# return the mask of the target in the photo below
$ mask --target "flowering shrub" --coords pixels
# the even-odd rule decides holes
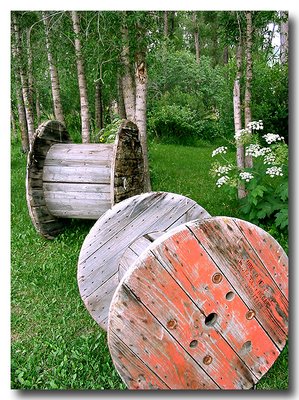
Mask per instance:
[[[283,136],[270,133],[263,135],[260,140],[256,132],[263,129],[263,125],[262,121],[252,121],[246,128],[235,133],[235,145],[244,144],[245,156],[252,156],[253,160],[253,167],[240,170],[238,167],[226,158],[227,147],[223,146],[216,149],[212,152],[212,156],[215,160],[212,165],[210,172],[212,176],[216,178],[216,184],[217,188],[226,187],[233,189],[233,192],[236,196],[236,189],[241,181],[245,184],[246,196],[240,200],[241,208],[241,213],[253,223],[267,223],[272,221],[279,230],[286,230],[288,226],[288,146],[285,144]]]

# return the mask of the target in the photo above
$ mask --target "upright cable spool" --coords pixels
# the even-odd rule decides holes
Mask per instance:
[[[172,229],[150,244],[126,273],[116,289],[110,305],[108,325],[108,343],[112,359],[117,370],[129,389],[158,389],[195,390],[220,389],[231,390],[252,388],[272,366],[286,344],[288,332],[288,257],[274,238],[257,226],[237,218],[214,217],[189,222]]]
[[[157,238],[170,229],[183,223],[196,219],[205,219],[211,215],[193,200],[181,195],[165,192],[151,192],[131,197],[115,205],[98,220],[87,235],[81,249],[78,264],[78,283],[80,294],[85,305],[90,314],[101,327],[106,330],[110,303],[117,286],[125,273],[134,263],[142,252]]]
[[[143,192],[144,184],[144,166],[141,146],[138,136],[138,130],[135,124],[126,120],[121,123],[114,144],[73,144],[68,133],[65,128],[60,122],[51,120],[41,124],[36,131],[31,150],[28,156],[26,184],[26,195],[29,212],[33,223],[37,231],[47,239],[52,239],[63,230],[67,218],[92,219],[97,219],[114,204],[127,198]]]

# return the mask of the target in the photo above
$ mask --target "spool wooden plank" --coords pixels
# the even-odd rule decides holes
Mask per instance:
[[[65,183],[61,184],[60,182],[44,182],[43,184],[43,188],[44,192],[64,192],[68,193],[72,192],[80,194],[81,193],[96,193],[100,195],[102,194],[107,196],[110,195],[110,184],[105,185],[101,184],[96,184],[74,183]]]
[[[129,246],[138,239],[153,232],[163,232],[179,224],[182,220],[187,221],[196,218],[205,218],[210,216],[208,212],[192,200],[184,196],[165,192],[152,192],[134,196],[115,205],[102,216],[95,224],[86,237],[81,249],[78,264],[78,285],[82,299],[91,316],[96,320],[103,329],[107,329],[107,320],[110,302],[115,289],[123,274],[124,270],[121,260]],[[101,294],[107,290],[107,297],[104,305]]]
[[[75,161],[82,162],[93,162],[97,163],[111,161],[113,150],[113,144],[101,144],[101,145],[93,143],[85,144],[77,144],[70,143],[61,145],[61,144],[51,146],[47,154],[47,163],[53,161],[56,163],[60,163],[65,162],[67,163]]]
[[[45,166],[43,171],[43,182],[59,182],[72,183],[76,182],[80,183],[103,184],[110,184],[110,166],[106,165],[74,166],[62,166],[55,165],[51,166]]]
[[[279,284],[287,279],[287,257],[280,248],[278,255],[275,250],[279,245],[269,234],[252,224],[233,218],[215,217],[197,221],[192,221],[171,230],[153,242],[126,273],[116,290],[110,306],[108,334],[108,345],[116,368],[129,389],[151,389],[152,380],[157,378],[171,389],[177,389],[206,388],[213,382],[217,389],[250,389],[269,370],[279,355],[286,342],[288,330],[287,319],[287,301]],[[253,236],[263,242],[264,260],[257,259],[258,250],[252,241],[250,245],[245,234],[249,229],[254,232]],[[184,372],[190,368],[189,356],[196,364],[192,378],[184,376]],[[275,271],[279,271],[274,278],[272,272],[273,266]],[[247,269],[238,267],[245,262]],[[181,371],[178,377],[173,370]],[[126,352],[119,350],[119,344]],[[283,258],[285,266],[280,262]]]

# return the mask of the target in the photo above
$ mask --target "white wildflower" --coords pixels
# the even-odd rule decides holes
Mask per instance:
[[[234,168],[233,167],[230,163],[230,165],[224,166],[220,166],[215,169],[215,173],[219,176],[223,175],[224,174],[228,174],[226,173],[230,171]]]
[[[281,167],[273,166],[274,167],[267,168],[266,173],[266,174],[270,175],[271,179],[272,178],[275,176],[283,176],[282,169]]]
[[[255,130],[263,130],[263,121],[261,120],[257,121],[253,121],[248,123],[247,127],[250,131]]]
[[[263,156],[268,153],[271,153],[271,149],[268,147],[262,147],[258,144],[250,144],[249,146],[245,148],[245,155],[248,156],[256,157]]]
[[[245,155],[248,156],[256,157],[260,156],[260,150],[261,146],[258,144],[250,144],[245,150]]]
[[[275,164],[276,159],[275,155],[271,152],[271,153],[266,154],[264,158],[264,164],[269,165],[273,164],[274,162]]]
[[[248,172],[241,172],[239,175],[241,179],[247,181],[245,182],[249,182],[252,179],[254,178],[253,174],[252,174]]]
[[[249,129],[242,129],[235,132],[235,133],[234,137],[236,141],[240,141],[241,140],[249,134],[251,133]]]
[[[284,137],[277,134],[269,133],[265,135],[263,135],[263,137],[266,141],[269,144],[273,143],[277,141],[280,141],[284,139]]]
[[[216,185],[217,187],[221,187],[222,185],[227,183],[229,181],[229,177],[227,176],[223,176],[217,180]]]
[[[264,156],[268,153],[271,153],[272,152],[271,148],[267,147],[262,147],[264,148],[260,148],[259,153],[260,156]]]
[[[212,152],[212,157],[213,157],[218,154],[223,154],[221,153],[226,154],[227,152],[227,148],[226,146],[223,146],[219,147]]]

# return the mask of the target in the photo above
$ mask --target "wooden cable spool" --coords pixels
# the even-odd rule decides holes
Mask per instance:
[[[108,344],[115,367],[129,389],[248,389],[254,386],[270,368],[281,352],[286,342],[288,331],[288,258],[279,244],[267,232],[252,224],[235,218],[215,217],[185,223],[167,232],[150,244],[124,276],[114,294],[109,311]]]
[[[117,286],[127,269],[131,267],[142,252],[158,237],[166,231],[176,226],[194,219],[200,219],[210,217],[209,213],[194,201],[184,196],[165,192],[152,192],[134,196],[115,205],[103,215],[94,225],[85,239],[80,252],[78,264],[78,284],[81,296],[87,309],[91,315],[103,329],[107,330],[107,323],[110,303]]]
[[[138,136],[138,130],[135,124],[126,120],[121,123],[114,144],[73,144],[64,126],[60,122],[51,120],[41,124],[36,131],[31,150],[28,156],[26,184],[26,193],[29,212],[33,223],[37,231],[46,238],[52,239],[63,230],[68,218],[97,219],[114,204],[144,191],[144,166],[141,146]]]

